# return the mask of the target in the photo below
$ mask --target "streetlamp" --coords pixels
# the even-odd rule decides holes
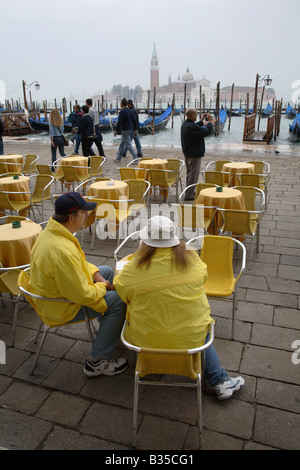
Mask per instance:
[[[258,85],[262,83],[263,80],[266,86],[270,86],[272,82],[272,80],[269,75],[270,74],[265,75],[262,79],[261,77],[258,73],[256,76],[255,94],[254,99],[253,113],[255,113],[256,115],[257,109],[257,97]]]
[[[28,111],[28,105],[26,95],[26,89],[29,89],[34,83],[35,85],[36,90],[40,90],[40,83],[39,85],[38,81],[34,81],[28,85],[27,85],[25,81],[23,79],[22,84],[23,88],[24,102],[24,106]]]

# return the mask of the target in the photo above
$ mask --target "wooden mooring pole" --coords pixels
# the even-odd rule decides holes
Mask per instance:
[[[234,83],[232,84],[231,97],[231,102],[230,106],[229,117],[228,130],[230,130],[231,122],[232,109],[233,103],[233,97],[234,87]]]

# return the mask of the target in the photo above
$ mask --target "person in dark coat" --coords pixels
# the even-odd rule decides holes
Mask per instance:
[[[213,117],[208,114],[207,119],[204,123],[200,121],[196,123],[198,111],[194,108],[188,108],[185,113],[187,118],[183,123],[181,127],[181,144],[183,153],[185,158],[186,168],[186,186],[197,183],[201,167],[201,160],[205,153],[205,145],[204,138],[210,135],[213,130]],[[194,188],[192,188],[185,193],[185,200],[194,200]]]
[[[137,157],[141,158],[143,156],[142,154],[142,150],[138,132],[139,126],[139,118],[137,109],[134,107],[132,99],[128,99],[127,104],[128,102],[128,107],[131,111],[133,115],[134,120],[136,124],[136,128],[137,128],[132,135],[131,141],[133,138],[135,143],[137,153]],[[126,150],[126,147],[121,156],[126,157],[127,148]]]
[[[124,151],[126,147],[132,155],[133,159],[137,159],[137,155],[133,148],[131,143],[132,135],[137,129],[137,125],[134,120],[133,115],[127,105],[127,101],[124,97],[121,101],[121,110],[119,114],[117,126],[114,135],[121,134],[122,138],[119,148],[117,156],[113,161],[118,163],[121,161],[121,157]]]
[[[91,148],[93,144],[94,138],[94,124],[92,116],[89,113],[89,109],[87,105],[83,105],[82,108],[83,115],[80,120],[78,128],[78,132],[81,137],[83,155],[87,157],[91,155],[96,155]]]

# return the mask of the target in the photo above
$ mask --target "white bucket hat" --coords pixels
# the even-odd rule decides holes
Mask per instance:
[[[147,245],[153,247],[159,247],[163,248],[168,247],[173,247],[180,244],[179,238],[175,235],[176,229],[174,224],[168,217],[162,216],[154,216],[148,220],[147,224],[140,232],[140,236],[141,240]]]

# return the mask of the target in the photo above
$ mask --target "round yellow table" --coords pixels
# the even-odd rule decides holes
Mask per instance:
[[[195,203],[198,204],[202,204],[205,206],[215,206],[226,209],[246,210],[244,198],[242,192],[236,189],[224,187],[222,192],[217,192],[215,187],[213,188],[208,188],[201,190]],[[222,225],[222,217],[219,213],[216,219],[215,228],[215,233],[217,233],[217,228],[220,228]],[[206,216],[212,217],[214,209],[205,209],[204,214]]]
[[[164,159],[154,159],[150,160],[143,160],[139,162],[137,166],[136,171],[137,178],[145,178],[146,173],[145,169],[168,169],[168,161]],[[144,169],[142,170],[139,169]]]
[[[92,183],[88,189],[87,196],[92,196],[97,197],[103,199],[108,199],[117,200],[120,196],[124,196],[128,198],[129,194],[129,188],[126,182],[116,180],[110,181],[103,181]]]
[[[21,221],[21,227],[17,228],[13,228],[11,223],[5,224],[0,226],[0,260],[4,268],[5,267],[11,267],[18,266],[30,263],[31,254],[31,250],[38,236],[42,229],[41,226],[30,220]]]
[[[224,175],[224,183],[229,183],[230,181],[230,186],[235,186],[240,184],[240,182],[237,176],[235,176],[237,172],[238,173],[254,173],[254,165],[249,163],[243,162],[233,162],[229,163],[225,163],[222,168],[222,171],[231,173],[232,177],[232,178],[228,175]]]
[[[86,167],[84,168],[76,168],[77,174],[87,176],[88,174],[88,158],[83,156],[71,156],[69,157],[63,157],[59,162],[56,175],[57,176],[63,175],[63,171],[61,167],[65,166]]]
[[[13,154],[15,155],[1,155],[0,158],[0,163],[7,164],[4,166],[8,169],[6,171],[1,171],[1,173],[10,172],[20,172],[23,166],[23,155],[17,154]],[[6,168],[2,167],[3,170],[6,170],[4,169]]]
[[[14,179],[14,176],[0,178],[0,191],[23,192],[29,192],[29,184],[30,178],[26,176],[22,176],[20,175],[18,179]],[[10,194],[9,197],[10,200],[21,201],[30,201],[30,194]]]

